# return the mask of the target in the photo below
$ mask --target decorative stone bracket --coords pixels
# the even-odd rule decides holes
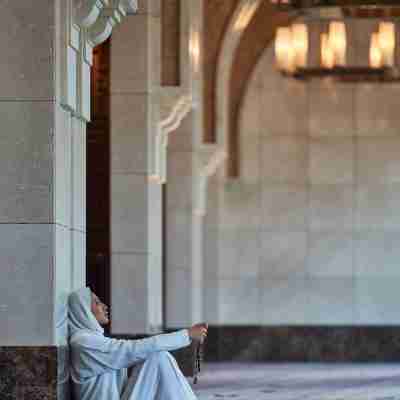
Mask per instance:
[[[169,137],[179,126],[186,115],[195,107],[198,102],[196,99],[199,95],[199,91],[196,85],[199,72],[200,38],[198,23],[202,15],[200,8],[202,0],[190,0],[192,1],[181,0],[181,32],[180,49],[181,61],[180,59],[181,82],[180,86],[172,87],[160,86],[160,81],[155,84],[157,96],[156,105],[159,108],[155,114],[157,114],[154,125],[153,148],[151,171],[150,179],[155,182],[162,184],[166,182],[167,171],[167,150]]]
[[[121,22],[126,15],[137,11],[137,0],[66,0],[61,2],[61,10],[58,23],[62,27],[60,35],[60,60],[61,66],[59,88],[61,105],[78,117],[87,122],[90,122],[90,72],[93,61],[93,48],[106,40],[111,34],[114,27]]]
[[[178,128],[184,118],[190,111],[193,105],[192,96],[183,92],[180,88],[164,88],[160,94],[160,121],[157,125],[157,130],[155,140],[154,158],[155,157],[153,174],[151,176],[151,180],[161,184],[166,183],[167,171],[167,152],[169,135]]]

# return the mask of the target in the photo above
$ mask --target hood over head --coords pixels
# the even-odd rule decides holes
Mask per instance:
[[[104,334],[104,329],[100,325],[91,310],[91,304],[92,300],[91,291],[89,287],[84,287],[73,292],[69,296],[68,302],[69,332],[70,337],[81,330],[85,330]]]

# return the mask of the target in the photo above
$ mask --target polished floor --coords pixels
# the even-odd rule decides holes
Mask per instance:
[[[199,400],[221,400],[225,399],[240,400],[400,400],[400,364],[278,364],[212,363],[204,365],[198,383],[193,386]]]

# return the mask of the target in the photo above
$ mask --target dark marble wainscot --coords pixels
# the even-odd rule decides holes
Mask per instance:
[[[210,326],[204,350],[205,361],[249,361],[272,362],[400,362],[400,326],[287,326],[271,327],[249,326]]]
[[[57,347],[0,347],[0,400],[57,400]]]

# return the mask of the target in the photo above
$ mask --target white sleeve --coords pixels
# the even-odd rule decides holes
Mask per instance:
[[[87,377],[128,367],[140,361],[144,360],[154,352],[174,350],[188,346],[191,342],[187,329],[168,334],[163,334],[144,339],[136,340],[127,340],[113,339],[98,335],[88,335],[85,340],[81,340],[77,349],[80,353],[81,366],[86,373],[84,373]]]

